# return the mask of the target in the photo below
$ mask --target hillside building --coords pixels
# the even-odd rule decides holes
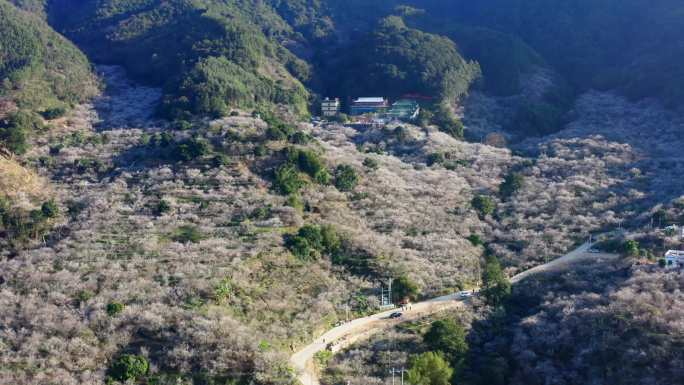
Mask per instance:
[[[339,98],[326,98],[321,102],[321,112],[324,117],[334,117],[339,113],[341,104]]]
[[[392,104],[391,108],[387,114],[390,119],[413,120],[417,118],[420,112],[420,106],[417,101],[406,99],[401,99]]]
[[[684,251],[669,250],[665,255],[665,267],[670,269],[679,268],[684,268]]]
[[[382,97],[362,97],[353,101],[350,110],[351,115],[357,116],[370,113],[379,113],[384,112],[388,109],[389,105],[388,101]]]

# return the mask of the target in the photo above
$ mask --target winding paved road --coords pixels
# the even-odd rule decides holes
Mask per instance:
[[[403,312],[404,316],[399,319],[390,319],[389,315],[397,310],[395,309],[357,319],[334,328],[330,330],[291,356],[290,361],[292,367],[298,372],[298,378],[302,385],[319,385],[317,371],[313,362],[313,358],[316,353],[325,349],[332,344],[334,353],[357,341],[368,337],[377,332],[397,324],[421,318],[445,310],[461,307],[465,304],[456,294],[452,294],[413,304],[410,309]],[[586,243],[560,258],[554,260],[521,273],[511,278],[511,283],[519,282],[529,276],[566,267],[573,263],[590,260],[606,260],[616,258],[615,254],[597,253],[589,253],[591,244]]]

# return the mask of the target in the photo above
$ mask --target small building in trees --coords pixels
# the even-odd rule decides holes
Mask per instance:
[[[380,97],[360,97],[352,102],[350,110],[351,115],[357,116],[370,113],[376,113],[385,112],[389,106],[387,99]]]
[[[339,98],[330,98],[326,97],[321,104],[321,112],[324,117],[334,117],[339,113],[341,104]]]
[[[670,250],[665,253],[665,267],[670,269],[679,268],[684,268],[684,251]]]
[[[391,108],[388,112],[387,116],[392,119],[415,120],[418,116],[420,112],[420,105],[414,100],[405,99],[401,99],[392,104]]]

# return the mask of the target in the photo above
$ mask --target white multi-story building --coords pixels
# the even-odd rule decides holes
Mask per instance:
[[[665,254],[665,268],[684,268],[684,251],[670,250]]]
[[[340,110],[340,100],[337,98],[332,99],[330,98],[326,98],[322,101],[321,106],[322,116],[329,117],[336,116]]]

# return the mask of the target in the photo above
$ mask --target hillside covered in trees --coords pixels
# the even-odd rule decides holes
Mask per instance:
[[[40,111],[51,108],[63,107],[84,101],[96,93],[95,80],[91,73],[89,61],[73,44],[52,30],[47,23],[31,13],[20,10],[7,1],[1,1],[0,6],[0,18],[3,22],[0,27],[0,97],[16,104],[19,108]]]
[[[556,4],[534,0],[258,0],[0,0],[0,310],[0,384],[296,385],[289,356],[338,323],[378,312],[385,281],[395,279],[393,299],[423,300],[467,289],[484,288],[463,310],[405,324],[333,357],[317,355],[324,384],[389,384],[389,358],[408,368],[407,381],[413,384],[673,384],[682,376],[681,274],[660,269],[663,252],[684,247],[678,232],[668,225],[684,225],[684,159],[676,155],[684,146],[684,116],[682,112],[684,11],[675,0],[571,0]],[[369,127],[346,124],[345,115],[323,124],[313,120],[322,97],[386,96],[393,101],[407,94],[419,95],[422,110],[416,120]],[[617,263],[592,265],[511,285],[507,278],[561,256],[596,233],[617,232],[598,246],[623,256]]]
[[[253,108],[286,105],[298,116],[314,110],[315,95],[349,97],[365,94],[395,95],[407,92],[426,93],[436,98],[462,96],[474,85],[496,95],[518,94],[525,75],[547,66],[559,74],[566,98],[590,88],[616,89],[632,98],[654,97],[673,107],[680,105],[679,86],[684,78],[677,65],[682,51],[676,41],[684,26],[676,11],[680,5],[670,0],[653,6],[643,1],[572,1],[556,7],[529,0],[510,2],[491,0],[481,2],[426,0],[360,2],[273,0],[254,3],[247,1],[146,1],[136,2],[59,0],[46,3],[35,1],[15,1],[18,5],[47,19],[53,27],[76,42],[95,62],[124,65],[135,78],[166,88],[161,112],[174,119],[187,119],[190,114],[225,115],[231,106]],[[559,111],[553,111],[546,105],[524,106],[528,114],[557,130],[561,122],[557,116],[571,107],[569,101],[546,95]],[[524,121],[515,123],[525,127],[536,124]],[[537,135],[539,130],[532,128],[529,132]]]

